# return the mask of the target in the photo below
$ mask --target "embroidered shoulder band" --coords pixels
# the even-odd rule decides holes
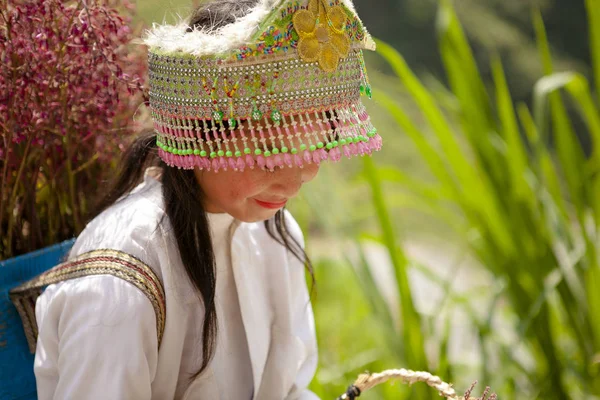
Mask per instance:
[[[160,281],[153,270],[138,259],[126,253],[114,250],[101,249],[85,253],[73,259],[58,265],[10,291],[11,300],[20,314],[31,353],[35,353],[38,331],[35,315],[35,306],[37,297],[42,293],[43,288],[51,284],[86,276],[103,275],[112,275],[130,283],[142,291],[150,301],[155,311],[158,346],[160,347],[165,326],[166,310],[164,290]]]

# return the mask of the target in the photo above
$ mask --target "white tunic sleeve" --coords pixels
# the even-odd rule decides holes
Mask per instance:
[[[110,275],[101,275],[74,279],[49,286],[38,299],[36,305],[36,315],[39,331],[34,367],[37,384],[39,400],[58,399],[112,399],[151,399],[151,382],[156,374],[158,353],[155,312],[148,298],[138,289],[126,281]]]

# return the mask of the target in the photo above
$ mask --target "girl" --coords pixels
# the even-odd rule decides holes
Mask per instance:
[[[100,213],[90,221],[70,252],[68,265],[77,273],[62,282],[49,285],[37,301],[35,312],[39,333],[34,367],[40,399],[317,399],[307,388],[316,370],[317,356],[314,322],[304,275],[304,264],[313,275],[299,226],[284,207],[317,174],[321,161],[368,154],[382,145],[360,101],[360,92],[370,94],[361,49],[374,47],[349,0],[324,1],[239,0],[212,2],[197,9],[188,23],[154,28],[143,41],[149,46],[150,103],[155,129],[138,137],[125,154],[122,171],[100,204]]]

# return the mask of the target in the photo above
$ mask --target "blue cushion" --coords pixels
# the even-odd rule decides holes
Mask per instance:
[[[24,400],[37,399],[35,379],[33,371],[34,355],[30,353],[20,317],[9,297],[9,290],[15,287],[62,262],[67,255],[75,240],[75,238],[31,253],[0,262],[0,400]]]

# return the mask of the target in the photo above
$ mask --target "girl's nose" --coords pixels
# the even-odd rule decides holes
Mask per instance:
[[[319,166],[315,164],[308,164],[301,168],[295,166],[291,168],[283,168],[278,175],[277,185],[280,193],[288,198],[291,198],[297,195],[303,184],[309,182],[314,179],[318,172]]]

